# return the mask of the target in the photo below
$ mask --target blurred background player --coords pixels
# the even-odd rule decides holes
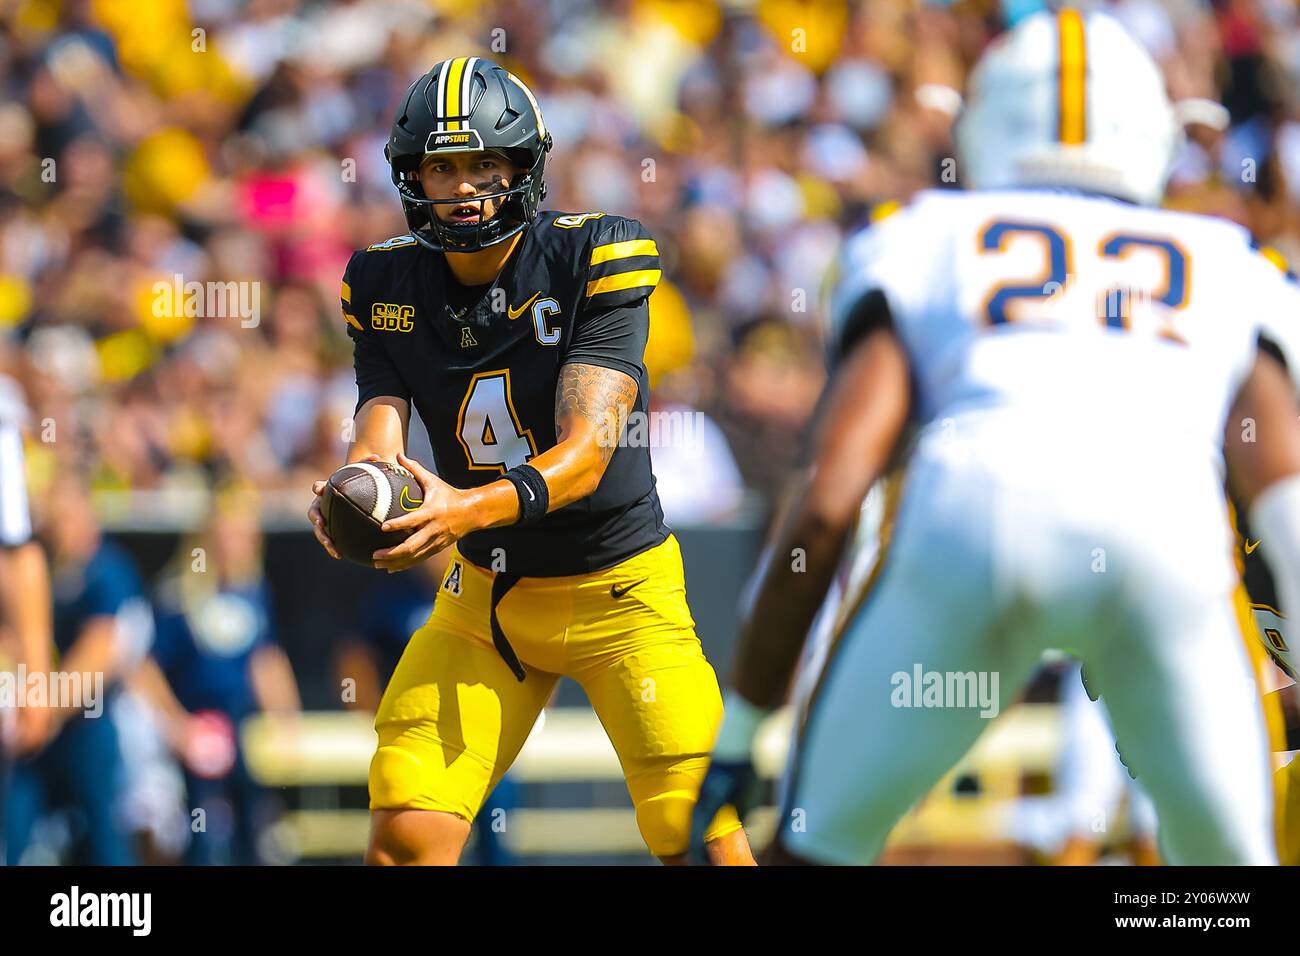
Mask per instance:
[[[1284,588],[1294,567],[1290,508],[1300,477],[1294,397],[1272,358],[1255,356],[1260,312],[1278,309],[1280,277],[1251,247],[1245,232],[1219,222],[1149,213],[1102,196],[1150,205],[1161,197],[1179,135],[1159,72],[1143,50],[1112,19],[1069,9],[1028,18],[990,51],[977,69],[958,133],[966,180],[980,191],[964,196],[931,193],[849,245],[835,302],[848,355],[828,408],[816,469],[780,538],[743,632],[738,683],[715,752],[718,769],[701,794],[742,799],[739,771],[763,704],[775,703],[870,482],[892,465],[911,417],[921,430],[888,488],[880,556],[864,591],[849,604],[805,722],[783,805],[806,812],[807,827],[781,828],[775,857],[790,861],[870,862],[895,822],[984,729],[974,702],[898,703],[895,678],[923,666],[939,674],[1000,675],[1002,707],[1016,694],[1043,649],[1074,645],[1104,692],[1125,749],[1161,808],[1161,847],[1173,862],[1275,862],[1265,727],[1240,629],[1246,598],[1226,557],[1227,507],[1216,475],[1226,414],[1256,410],[1275,425],[1267,454],[1228,453],[1246,502],[1284,528],[1274,550]],[[1188,296],[1195,256],[1218,267],[1228,253],[1258,285],[1248,315],[1212,334],[1185,331],[1180,317],[1229,311],[1227,286],[1198,273],[1199,303]],[[907,278],[899,259],[926,230],[943,251],[944,280]],[[811,584],[785,572],[784,551],[806,546]],[[1161,475],[1173,459],[1186,498],[1171,507]],[[1128,414],[1146,425],[1137,446],[1116,432]],[[1121,571],[1087,568],[1088,555],[1119,555]],[[1016,280],[1045,261],[1046,280]],[[1082,453],[1104,460],[1087,468],[1074,460]],[[1166,548],[1180,555],[1176,570],[1161,555]],[[716,807],[701,800],[696,825]],[[922,580],[943,586],[922,597]],[[1102,60],[1123,70],[1088,68]]]
[[[167,736],[184,764],[187,808],[204,810],[204,826],[193,833],[185,860],[196,865],[248,865],[269,862],[257,839],[279,815],[275,797],[250,777],[238,730],[254,714],[263,713],[291,721],[301,710],[297,686],[287,657],[275,641],[274,617],[263,575],[262,536],[257,524],[257,499],[249,492],[229,488],[217,500],[210,522],[200,535],[183,543],[161,595],[149,671],[137,684],[163,716]]]
[[[7,854],[10,865],[21,862],[37,825],[54,810],[66,813],[70,859],[92,865],[125,865],[136,860],[120,817],[120,802],[125,782],[125,766],[111,710],[120,686],[121,673],[152,643],[153,617],[132,559],[119,547],[102,537],[83,481],[72,472],[61,473],[41,509],[51,557],[53,594],[55,670],[72,675],[83,685],[82,700],[59,700],[51,710],[51,739],[42,750],[15,764],[6,817]]]
[[[0,670],[13,673],[18,694],[26,689],[18,679],[17,664],[22,664],[28,674],[49,674],[52,637],[49,572],[43,548],[33,536],[27,497],[22,434],[28,413],[16,381],[0,374]],[[0,702],[0,866],[5,862],[5,813],[11,764],[15,759],[29,757],[43,747],[48,737],[51,717],[49,706],[27,699],[15,708]]]
[[[341,685],[354,691],[343,703],[371,715],[376,712],[383,693],[412,634],[427,621],[432,611],[440,584],[448,566],[449,555],[442,553],[417,566],[411,574],[376,576],[362,599],[358,601],[348,637],[340,643],[336,653],[335,672]]]

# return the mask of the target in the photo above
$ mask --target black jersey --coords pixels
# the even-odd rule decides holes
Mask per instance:
[[[626,372],[639,385],[632,416],[648,414],[648,379],[642,359],[648,333],[648,298],[661,276],[656,243],[638,221],[612,215],[544,213],[529,227],[504,269],[490,286],[467,288],[455,281],[443,255],[427,250],[405,235],[354,252],[345,271],[342,292],[344,317],[353,342],[359,406],[382,394],[412,401],[427,427],[439,477],[457,488],[487,484],[556,444],[556,389],[562,364],[590,364]],[[611,422],[611,437],[620,440],[594,493],[529,525],[489,529],[467,535],[458,545],[465,557],[486,568],[524,576],[569,575],[604,569],[662,542],[667,537],[646,444],[625,442],[626,423]]]

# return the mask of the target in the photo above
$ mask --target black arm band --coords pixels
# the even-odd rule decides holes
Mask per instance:
[[[503,477],[514,485],[519,499],[520,515],[516,523],[525,525],[535,523],[547,514],[549,503],[549,490],[544,478],[538,470],[527,464],[523,464],[507,471]]]

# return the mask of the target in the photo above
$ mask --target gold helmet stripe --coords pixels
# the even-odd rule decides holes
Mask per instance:
[[[465,66],[468,58],[460,57],[452,60],[446,75],[446,82],[442,92],[443,108],[443,115],[446,121],[443,128],[449,131],[459,131],[462,127],[461,121],[450,119],[461,115],[461,100],[462,82]]]
[[[1086,139],[1086,41],[1084,19],[1079,11],[1071,8],[1063,8],[1058,15],[1059,49],[1059,68],[1058,139],[1064,145],[1081,145]]]

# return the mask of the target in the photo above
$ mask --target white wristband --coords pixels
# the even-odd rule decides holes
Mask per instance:
[[[760,725],[768,715],[768,711],[749,702],[734,690],[728,689],[724,696],[724,716],[713,749],[714,758],[721,761],[736,762],[750,759],[756,734]]]
[[[1274,577],[1277,592],[1283,614],[1300,618],[1300,474],[1295,474],[1269,485],[1264,491],[1257,495],[1249,514],[1250,528],[1260,542],[1260,546]]]

